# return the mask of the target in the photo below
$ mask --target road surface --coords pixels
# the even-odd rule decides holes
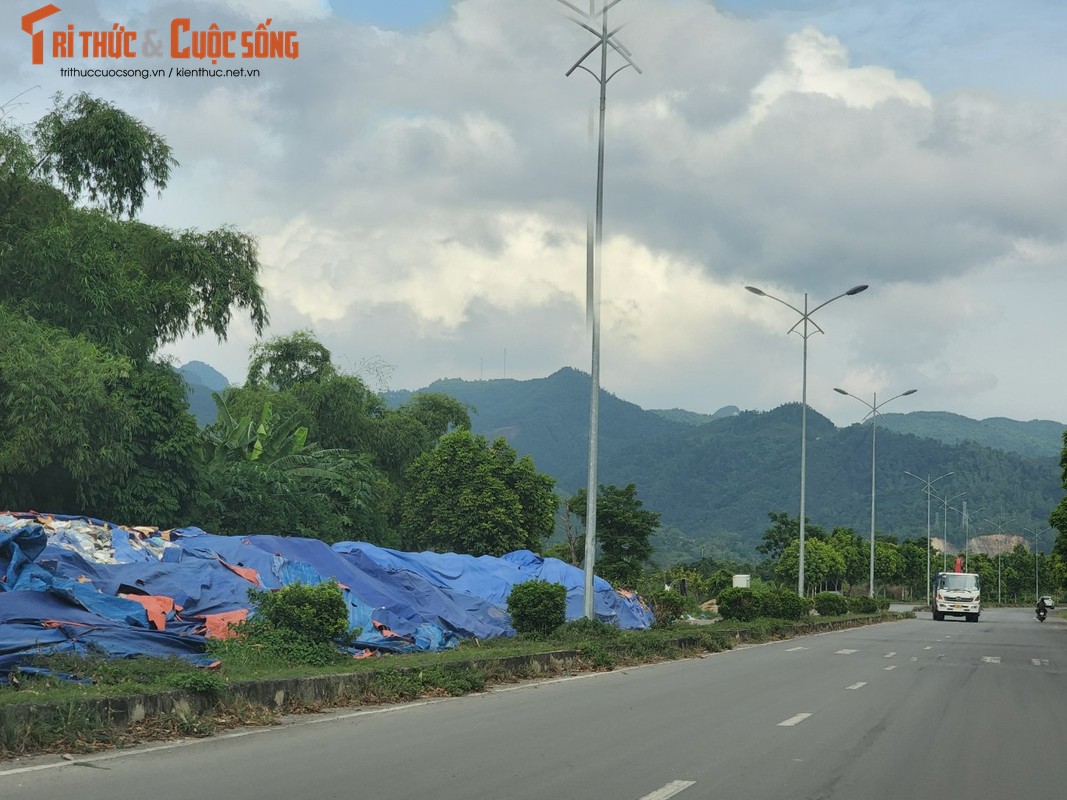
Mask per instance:
[[[1067,784],[1067,761],[1060,756],[1067,733],[1067,622],[1055,616],[1042,625],[1022,608],[984,611],[980,623],[919,618],[735,650],[684,661],[499,689],[478,695],[378,709],[349,710],[291,720],[281,726],[236,732],[206,740],[154,745],[60,762],[56,757],[0,762],[0,798],[24,800],[155,800],[317,798],[544,800],[548,798],[610,798],[614,800],[824,798],[1056,798]]]

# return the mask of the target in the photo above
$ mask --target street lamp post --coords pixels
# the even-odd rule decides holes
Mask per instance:
[[[931,485],[937,481],[954,474],[954,472],[947,473],[931,480],[928,473],[926,480],[912,473],[906,471],[904,473],[925,482],[924,491],[927,496],[927,575],[926,585],[927,591],[927,605],[930,605],[930,590],[931,586],[930,563],[931,535]]]
[[[795,332],[803,337],[802,408],[801,455],[799,537],[799,555],[798,594],[804,596],[805,537],[806,527],[805,507],[806,489],[806,422],[807,346],[808,338],[816,332],[825,333],[822,329],[811,317],[818,310],[837,299],[858,294],[867,289],[868,285],[856,285],[842,294],[837,295],[809,310],[808,305],[808,294],[804,293],[804,306],[803,310],[754,286],[746,286],[745,289],[761,297],[766,297],[782,304],[799,314],[800,318],[787,333]],[[809,331],[809,322],[814,329]]]
[[[985,510],[984,508],[974,509],[968,509],[966,500],[962,504],[962,521],[965,537],[965,570],[969,570],[969,554],[970,544],[969,525],[971,516]]]
[[[1051,528],[1046,528],[1039,532],[1033,529],[1028,528],[1024,528],[1025,531],[1031,534],[1034,538],[1035,568],[1035,606],[1040,596],[1039,591],[1039,557],[1037,541],[1039,537],[1051,530]]]
[[[998,541],[998,603],[1001,603],[1001,561],[1002,549]],[[1014,519],[1007,522],[998,524],[987,518],[982,520],[994,528],[999,536],[1003,534],[1003,528],[1012,523]]]
[[[962,492],[950,497],[937,497],[943,504],[942,520],[943,524],[943,540],[944,544],[943,557],[943,571],[947,571],[947,552],[948,548],[947,529],[947,513],[950,507],[949,503],[954,500],[967,494],[967,492]]]
[[[584,617],[594,619],[594,564],[596,549],[598,440],[600,375],[600,341],[599,294],[603,232],[603,214],[606,90],[609,80],[621,70],[630,67],[641,72],[630,56],[630,51],[615,37],[620,28],[609,30],[606,12],[622,0],[605,0],[597,12],[594,0],[590,0],[588,13],[567,0],[558,0],[579,16],[571,20],[597,39],[570,68],[566,73],[568,77],[578,69],[588,72],[599,83],[599,113],[595,221],[591,239],[587,244],[587,313],[591,335],[591,371],[589,441],[587,481],[586,532],[584,568]],[[608,48],[625,62],[612,72],[608,72]],[[599,49],[599,71],[594,71],[583,63]]]
[[[876,441],[877,419],[880,408],[895,399],[916,393],[917,389],[909,389],[880,403],[877,402],[877,394],[874,392],[872,403],[867,402],[843,389],[835,387],[834,391],[857,400],[870,410],[869,416],[872,422],[871,499],[870,530],[870,562],[869,597],[874,598],[875,533],[876,459]]]

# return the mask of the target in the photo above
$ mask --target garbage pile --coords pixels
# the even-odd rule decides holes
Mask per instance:
[[[567,590],[567,620],[583,617],[585,575],[577,567],[521,549],[501,557],[401,552],[358,541],[332,545],[313,539],[260,535],[220,536],[193,527],[165,530],[149,527],[129,527],[87,517],[16,512],[0,514],[0,682],[15,665],[24,664],[38,654],[97,654],[109,657],[176,656],[207,667],[215,661],[205,653],[208,639],[232,635],[231,624],[246,619],[251,610],[247,589],[277,589],[293,583],[316,584],[333,579],[340,585],[348,605],[350,630],[361,629],[356,646],[366,653],[433,651],[454,647],[461,639],[515,635],[505,605],[513,585],[535,579],[563,584]],[[594,583],[594,609],[597,619],[625,630],[651,627],[653,615],[640,599],[597,578]]]

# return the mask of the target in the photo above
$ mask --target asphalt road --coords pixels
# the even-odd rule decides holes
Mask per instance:
[[[290,720],[285,725],[176,744],[159,745],[62,762],[54,757],[0,763],[0,799],[153,800],[315,798],[403,798],[532,800],[604,797],[619,800],[809,798],[936,798],[1057,797],[1067,785],[1067,761],[1060,755],[1067,730],[1067,623],[1056,616],[1039,625],[1029,610],[987,610],[978,624],[921,618],[741,649],[690,660],[495,690],[481,695],[362,711],[352,710]]]

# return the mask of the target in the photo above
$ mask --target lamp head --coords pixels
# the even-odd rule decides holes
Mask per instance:
[[[758,288],[753,286],[746,286],[745,289],[759,296],[766,296],[765,292]]]
[[[843,395],[847,395],[850,394],[846,391],[840,388],[835,387],[834,390],[836,392]]]
[[[847,296],[853,296],[862,292],[866,290],[870,286],[866,285],[858,285],[848,290],[845,294]]]
[[[904,392],[903,392],[901,396],[907,396],[913,394],[917,392],[917,389],[910,389]]]

